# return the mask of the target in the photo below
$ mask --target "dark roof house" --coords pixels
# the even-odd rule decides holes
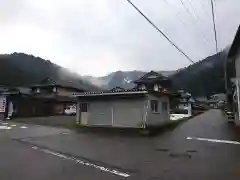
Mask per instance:
[[[79,83],[73,81],[61,80],[57,79],[57,80],[50,77],[48,77],[44,79],[38,84],[36,84],[31,86],[32,88],[37,87],[60,87],[72,89],[76,91],[82,92],[89,91],[102,91],[102,89],[94,85],[87,83],[88,82],[79,81]]]
[[[133,82],[137,84],[142,83],[148,83],[157,82],[161,82],[166,80],[170,80],[168,78],[159,73],[154,71],[150,71],[150,72],[145,74],[144,76],[139,79]]]
[[[16,94],[23,95],[31,95],[31,88],[25,87],[14,87],[4,86],[0,86],[0,94],[3,95],[18,95]]]
[[[161,74],[154,71],[150,71],[150,72],[146,74],[142,77],[134,82],[137,86],[135,87],[138,89],[145,89],[149,90],[160,91],[162,89],[170,89],[171,85],[171,81],[168,77],[164,76]]]

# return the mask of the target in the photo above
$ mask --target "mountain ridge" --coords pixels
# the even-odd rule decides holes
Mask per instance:
[[[113,87],[119,87],[127,89],[132,88],[135,86],[133,82],[143,76],[147,72],[135,70],[133,71],[118,71],[110,73],[107,75],[102,77],[82,76],[67,69],[55,64],[48,60],[45,60],[39,57],[22,53],[14,53],[12,54],[8,54],[0,55],[1,66],[0,67],[0,84],[10,86],[29,86],[33,84],[37,84],[47,77],[69,81],[72,81],[76,83],[81,87],[83,86],[87,87],[92,91],[96,91],[115,88]],[[220,93],[224,92],[224,61],[226,57],[226,50],[217,54],[208,57],[187,67],[179,69],[175,71],[156,71],[170,78],[173,83],[173,90],[183,89],[191,93],[196,96],[207,96],[216,93]]]

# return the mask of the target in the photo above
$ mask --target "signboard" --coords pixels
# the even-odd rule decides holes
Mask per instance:
[[[6,106],[6,97],[4,96],[0,96],[0,113],[1,113],[5,112]]]

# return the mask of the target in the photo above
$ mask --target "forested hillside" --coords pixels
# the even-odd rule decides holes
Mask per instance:
[[[87,87],[91,90],[98,90],[98,87],[92,84],[81,79],[80,75],[71,72],[64,68],[53,63],[48,60],[45,60],[39,57],[34,57],[36,56],[29,55],[22,53],[15,53],[11,54],[0,55],[0,85],[17,86],[27,86],[40,83],[44,78],[49,77],[55,80],[59,80],[72,81],[81,88],[83,86]]]
[[[221,53],[211,56],[210,56],[205,59],[187,67],[179,70],[172,77],[171,75],[172,82],[173,80],[174,89],[179,89],[181,88],[191,93],[196,96],[206,96],[217,93],[222,93],[225,91],[224,86],[224,62],[226,58],[226,52],[221,52]]]

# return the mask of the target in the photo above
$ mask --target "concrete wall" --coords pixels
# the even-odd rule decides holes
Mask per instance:
[[[120,100],[122,99],[103,101],[93,101],[89,103],[88,114],[88,120],[87,125],[100,125],[105,126],[126,127],[142,127],[143,124],[144,104],[146,102],[144,98],[140,99],[136,99]]]
[[[160,98],[154,97],[156,96],[148,95],[148,99],[149,101],[148,105],[147,118],[147,124],[148,126],[157,125],[162,125],[169,121],[170,121],[170,111],[169,113],[170,107],[169,98],[165,96],[163,96]],[[158,100],[158,112],[152,112],[151,109],[150,101],[153,100]],[[168,107],[167,111],[164,111],[162,107],[162,102],[167,102],[168,106]]]
[[[47,125],[54,126],[58,126],[70,128],[74,127],[76,123],[76,117],[74,116],[51,116],[47,117],[40,117],[22,118],[14,118],[9,121],[23,122],[22,123],[30,124]]]
[[[166,95],[159,98],[149,95],[143,98],[131,99],[126,99],[104,100],[96,100],[88,102],[89,103],[88,110],[88,116],[87,124],[85,121],[80,124],[85,124],[90,126],[99,125],[104,126],[125,127],[131,127],[140,128],[145,127],[146,124],[150,126],[153,125],[160,125],[164,124],[170,120],[169,108],[169,99]],[[152,112],[150,105],[150,100],[158,100],[158,106],[159,112]],[[167,102],[167,110],[163,110],[162,106],[162,102]],[[85,114],[84,112],[84,117],[86,117]],[[80,117],[81,120],[81,114]]]

